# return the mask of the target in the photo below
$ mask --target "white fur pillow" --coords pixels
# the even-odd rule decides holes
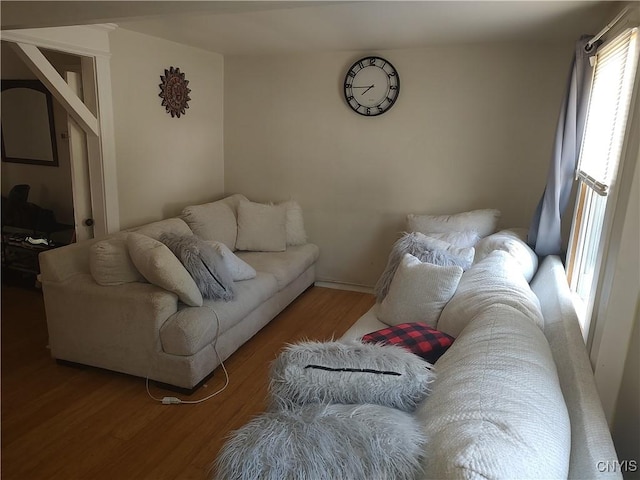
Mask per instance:
[[[302,208],[300,206],[295,200],[289,200],[278,204],[285,207],[286,211],[286,244],[291,246],[296,245],[302,245],[307,243],[307,236],[304,224]]]
[[[527,233],[526,229],[507,229],[491,235],[481,240],[476,246],[474,263],[479,262],[495,250],[503,250],[510,254],[518,263],[521,267],[527,282],[531,281],[538,267],[538,255],[526,244]]]
[[[95,243],[90,247],[89,258],[89,264],[91,273],[96,283],[104,286],[117,285],[133,282],[145,282],[145,279],[135,266],[130,257],[126,242],[128,233],[119,233],[109,238]]]
[[[445,306],[453,296],[464,271],[460,266],[440,266],[427,263],[423,263],[411,254],[405,254],[391,282],[388,294],[381,303],[378,312],[378,319],[388,325],[395,325],[411,322],[421,322],[435,328],[441,313]]]
[[[450,215],[432,215],[408,214],[407,221],[408,230],[421,232],[428,235],[436,233],[460,232],[469,230],[477,232],[480,237],[485,237],[496,232],[498,221],[501,215],[501,211],[494,209],[482,209]]]
[[[236,249],[247,251],[286,251],[286,209],[284,205],[271,205],[263,204],[247,201],[241,201],[238,206],[238,232],[236,244]]]
[[[464,231],[460,231],[441,233],[427,233],[428,236],[448,243],[453,246],[458,248],[465,249],[474,248],[480,239],[479,234],[473,230],[466,230]]]
[[[138,233],[130,233],[127,238],[127,244],[132,261],[143,276],[151,283],[176,294],[182,302],[190,306],[203,306],[203,298],[195,282],[178,258],[174,255],[168,247],[159,241]]]
[[[257,274],[256,270],[250,265],[234,254],[224,243],[215,241],[206,241],[215,248],[222,257],[223,262],[230,273],[234,281],[240,281],[255,278]]]

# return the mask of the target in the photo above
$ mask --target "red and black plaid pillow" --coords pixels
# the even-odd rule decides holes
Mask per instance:
[[[416,354],[431,363],[435,363],[440,356],[444,354],[454,341],[454,337],[434,329],[423,323],[404,323],[395,326],[391,326],[377,331],[366,334],[362,338],[362,342],[391,344],[401,346]]]

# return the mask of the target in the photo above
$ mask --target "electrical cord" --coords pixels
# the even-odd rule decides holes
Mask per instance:
[[[150,398],[165,405],[186,404],[197,404],[202,403],[216,396],[226,389],[229,384],[229,376],[225,366],[217,350],[217,345],[220,327],[220,322],[216,312],[211,308],[207,306],[203,306],[209,309],[215,316],[217,325],[216,328],[215,339],[213,343],[213,348],[219,362],[219,363],[223,370],[225,375],[225,384],[217,391],[201,399],[195,400],[184,400],[178,397],[172,396],[164,396],[163,398],[159,398],[152,395],[149,389],[149,376],[147,375],[145,382],[146,392]]]

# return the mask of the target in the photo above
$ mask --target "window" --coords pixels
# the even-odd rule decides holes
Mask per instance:
[[[570,288],[575,294],[581,326],[586,339],[589,329],[588,308],[592,303],[602,249],[602,240],[607,234],[603,231],[607,203],[610,199],[610,193],[615,186],[619,160],[621,155],[638,58],[637,27],[625,31],[599,49],[595,57],[595,68],[578,168],[576,174],[579,184],[568,253],[568,273]]]

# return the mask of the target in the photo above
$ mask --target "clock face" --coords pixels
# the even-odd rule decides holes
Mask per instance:
[[[379,115],[389,110],[398,97],[400,86],[399,76],[394,66],[383,58],[373,56],[363,58],[353,64],[347,73],[344,83],[344,92],[346,101],[353,110],[364,116],[374,116]]]

